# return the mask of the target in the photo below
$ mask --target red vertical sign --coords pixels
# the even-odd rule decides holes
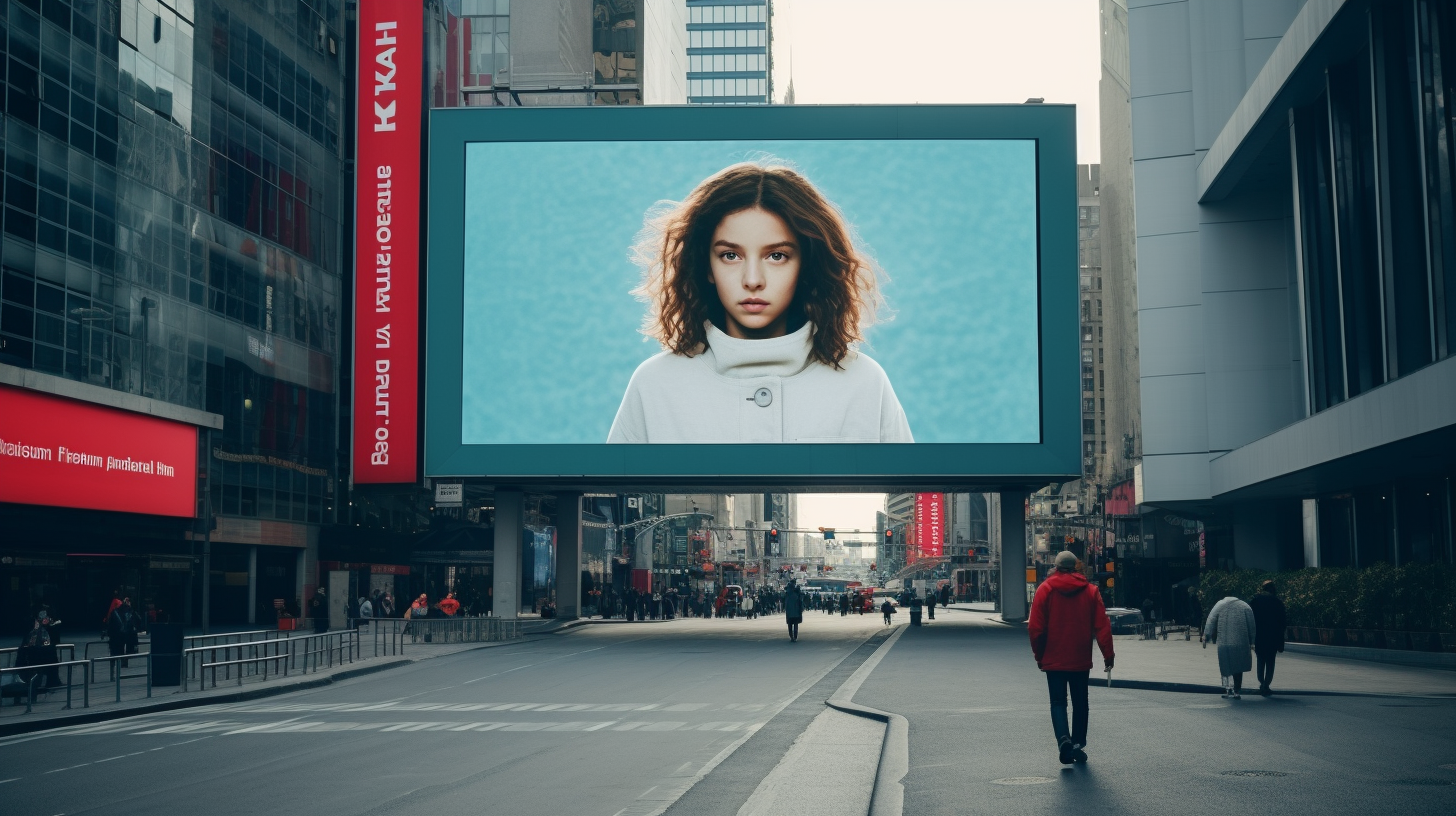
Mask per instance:
[[[943,556],[944,526],[944,493],[917,493],[915,499],[915,546],[920,558],[937,558]]]
[[[356,186],[356,242],[353,425],[353,479],[355,483],[409,483],[417,479],[419,259],[423,64],[423,10],[419,3],[406,0],[363,0],[359,3]]]

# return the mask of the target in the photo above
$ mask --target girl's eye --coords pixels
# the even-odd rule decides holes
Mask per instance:
[[[770,254],[769,258],[774,261],[779,262],[783,261],[787,259],[787,255],[785,253],[776,251]]]
[[[739,259],[737,252],[728,251],[721,254],[720,258],[725,261],[734,261]]]

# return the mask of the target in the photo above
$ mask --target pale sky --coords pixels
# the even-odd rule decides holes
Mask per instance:
[[[1039,96],[1047,102],[1077,104],[1079,163],[1099,163],[1098,86],[1101,68],[1098,0],[775,0],[775,92],[781,100],[791,72],[798,104],[1020,103]]]
[[[798,517],[796,523],[799,528],[831,527],[844,534],[858,528],[870,536],[856,536],[855,540],[873,541],[876,530],[875,512],[884,510],[885,495],[874,493],[853,493],[849,494],[800,494],[798,498]]]

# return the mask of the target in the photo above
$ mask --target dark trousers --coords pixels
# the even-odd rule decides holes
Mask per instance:
[[[1270,686],[1274,675],[1277,649],[1261,649],[1256,647],[1255,651],[1256,661],[1256,669],[1258,681],[1261,688],[1266,688]]]
[[[1069,736],[1073,743],[1085,746],[1087,742],[1088,714],[1088,671],[1073,672],[1069,671],[1046,671],[1046,676],[1054,731],[1059,742],[1061,738]],[[1072,720],[1069,733],[1066,710],[1068,690],[1070,692],[1072,707]]]

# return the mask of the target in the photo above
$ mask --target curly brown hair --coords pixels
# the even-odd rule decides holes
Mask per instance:
[[[726,313],[710,280],[711,240],[718,225],[729,215],[758,207],[781,218],[797,239],[801,252],[800,272],[788,319],[793,330],[807,322],[813,323],[811,358],[836,370],[875,319],[880,302],[878,271],[870,257],[855,247],[850,228],[840,213],[803,175],[785,166],[768,162],[744,162],[729,167],[701,182],[683,202],[652,210],[634,248],[634,258],[643,271],[642,282],[632,293],[650,306],[641,331],[675,354],[693,357],[707,346],[706,322],[723,327]]]

